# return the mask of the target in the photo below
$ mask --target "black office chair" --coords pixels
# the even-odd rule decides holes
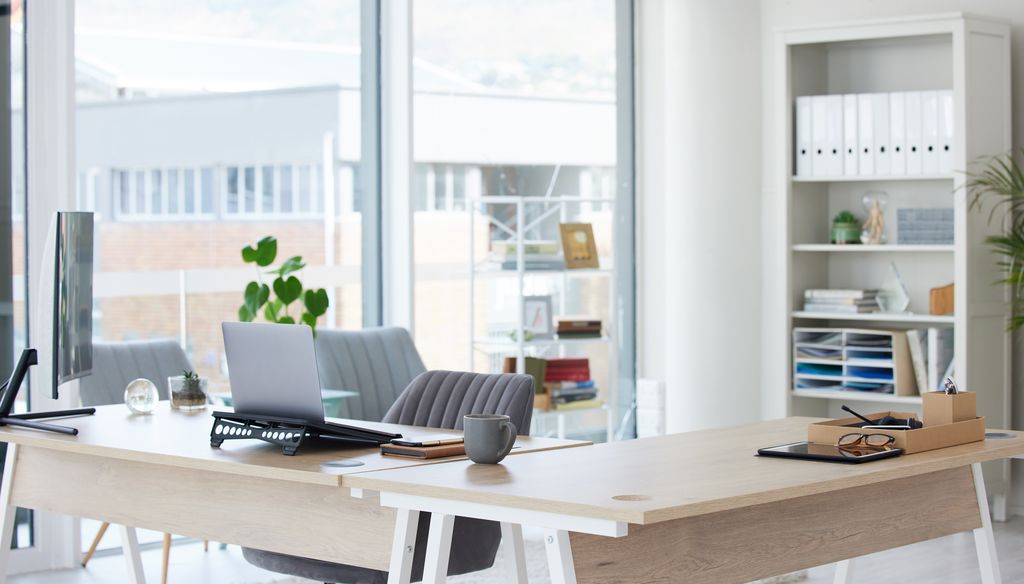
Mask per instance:
[[[387,412],[382,421],[391,423],[439,428],[462,429],[464,414],[507,414],[520,433],[528,432],[533,412],[534,382],[531,376],[507,374],[482,374],[446,371],[428,371],[416,377]],[[243,548],[243,557],[252,564],[271,571],[324,582],[351,584],[386,584],[388,572],[247,548]],[[448,574],[452,576],[487,569],[493,565],[501,539],[500,525],[494,522],[470,518],[455,517]],[[412,581],[422,580],[429,526],[430,513],[420,513],[412,571]]]

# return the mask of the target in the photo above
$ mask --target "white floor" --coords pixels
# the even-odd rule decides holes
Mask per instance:
[[[865,557],[855,560],[852,583],[903,584],[907,582],[952,582],[967,584],[980,582],[973,538],[969,533],[951,536]],[[230,546],[224,551],[211,542],[209,552],[204,553],[200,543],[189,543],[173,547],[168,584],[271,584],[306,584],[311,581],[286,578],[252,567],[243,559],[238,546]],[[11,584],[106,584],[125,581],[124,560],[120,555],[94,558],[87,569],[75,569],[15,576],[8,579]],[[1004,583],[1024,582],[1024,517],[1018,517],[1008,522],[995,525],[996,539]],[[527,555],[531,584],[548,583],[543,545],[538,532],[527,532]],[[491,570],[449,579],[450,584],[494,584],[506,582],[499,562]],[[833,569],[830,565],[809,570],[806,574],[788,578],[784,581],[823,584],[832,583]],[[143,551],[143,561],[149,582],[159,583],[161,549]]]

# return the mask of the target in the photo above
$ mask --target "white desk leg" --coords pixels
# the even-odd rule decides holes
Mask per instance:
[[[122,550],[125,559],[129,577],[128,581],[132,584],[145,584],[145,578],[136,529],[132,527],[121,525],[123,526],[119,526],[122,543]]]
[[[576,578],[574,564],[568,532],[563,530],[545,529],[545,545],[552,584],[576,584]]]
[[[513,523],[501,522],[502,544],[508,568],[507,572],[510,584],[528,584],[523,534],[521,525]]]
[[[16,508],[10,504],[17,449],[17,445],[8,443],[2,480],[0,484],[0,584],[6,583],[10,552],[15,524]]]
[[[446,582],[448,569],[454,520],[455,516],[442,513],[434,512],[431,516],[424,568],[423,584],[440,584]]]
[[[980,567],[982,584],[1001,584],[1001,577],[995,545],[993,529],[981,465],[976,463],[972,465],[972,470],[978,505],[981,517],[982,526],[973,531]]]
[[[852,560],[849,559],[836,562],[835,567],[834,584],[849,584],[853,571]]]
[[[389,569],[388,584],[410,584],[415,544],[418,527],[419,511],[405,509],[396,509],[396,523]]]

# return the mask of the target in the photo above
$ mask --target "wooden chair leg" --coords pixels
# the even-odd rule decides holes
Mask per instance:
[[[161,584],[167,584],[167,580],[169,559],[171,542],[171,534],[165,532],[163,540],[163,551]]]
[[[103,522],[100,527],[89,548],[83,557],[81,564],[83,568],[85,568],[93,555],[110,524],[107,522]]]

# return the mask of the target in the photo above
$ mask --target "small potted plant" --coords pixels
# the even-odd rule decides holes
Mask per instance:
[[[861,225],[855,216],[849,211],[844,210],[838,213],[833,220],[831,230],[831,243],[836,244],[853,244],[860,243],[861,235]]]
[[[205,409],[207,402],[207,378],[201,378],[195,371],[185,370],[182,375],[169,377],[168,381],[170,393],[171,408],[182,411],[196,411]]]

